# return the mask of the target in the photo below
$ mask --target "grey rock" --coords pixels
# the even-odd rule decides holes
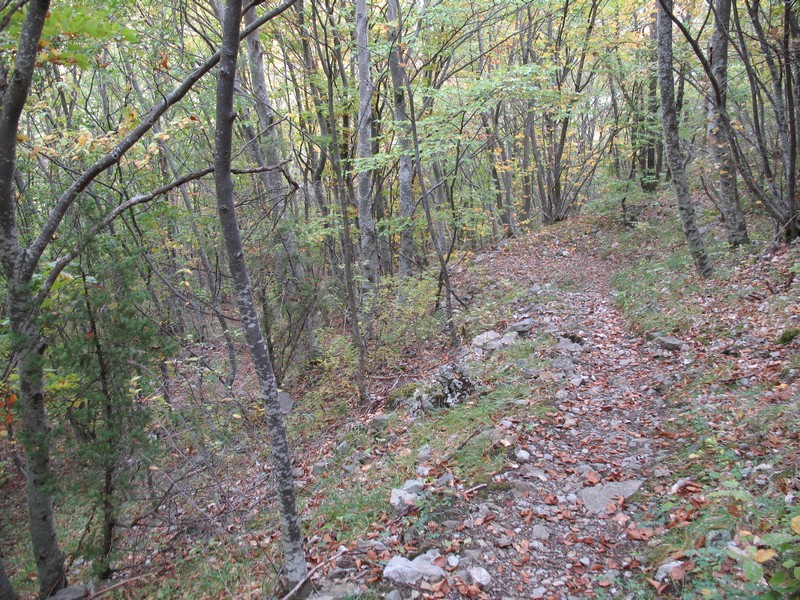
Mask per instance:
[[[322,460],[315,463],[312,466],[311,472],[313,476],[319,476],[323,474],[328,470],[329,466],[329,462],[326,460]]]
[[[395,590],[392,590],[384,596],[384,600],[403,600],[403,598],[399,591]]]
[[[557,371],[566,372],[570,372],[574,370],[575,366],[572,360],[568,358],[559,357],[555,359],[551,362],[551,366],[553,370]]]
[[[656,572],[655,577],[655,581],[663,582],[667,580],[670,576],[672,570],[683,565],[683,561],[670,561],[659,566]]]
[[[668,477],[671,475],[671,471],[669,469],[661,467],[656,467],[653,471],[653,476],[657,478],[661,478]]]
[[[395,515],[400,516],[404,515],[411,511],[419,497],[417,494],[407,492],[396,488],[391,490],[390,499],[390,504],[394,511]]]
[[[534,588],[531,592],[531,598],[534,600],[540,600],[544,598],[547,592],[547,588],[539,586],[541,587]]]
[[[534,539],[545,540],[549,539],[551,534],[548,528],[542,525],[534,525],[531,532],[531,537]]]
[[[515,457],[518,462],[522,463],[526,463],[530,461],[531,457],[530,453],[523,449],[521,449],[516,452]]]
[[[303,468],[301,467],[296,467],[292,469],[292,477],[296,479],[302,478],[304,476],[305,472]]]
[[[467,573],[471,582],[481,589],[487,589],[491,584],[492,578],[488,571],[482,567],[476,566],[468,569]]]
[[[432,456],[432,450],[430,445],[426,444],[420,448],[418,452],[418,460],[421,462],[425,462],[429,460]]]
[[[277,397],[281,411],[285,415],[291,414],[294,403],[293,399],[287,392],[283,391],[278,391]]]
[[[343,440],[343,441],[336,445],[336,453],[341,455],[342,454],[346,453],[350,448],[350,444],[347,440]]]
[[[493,330],[490,330],[475,337],[472,341],[471,345],[476,348],[485,350],[492,349],[499,347],[496,343],[502,338],[501,334]]]
[[[420,580],[437,581],[445,577],[445,571],[433,563],[441,554],[436,550],[431,550],[411,560],[398,556],[393,557],[386,565],[383,572],[383,578],[394,583],[404,585],[416,585]]]
[[[656,344],[662,348],[667,350],[676,351],[680,351],[683,345],[683,342],[675,336],[659,336],[655,338]]]
[[[730,542],[731,544],[733,538],[731,532],[727,530],[710,530],[706,535],[706,542],[705,544],[706,548],[725,548]]]
[[[596,514],[603,513],[606,509],[606,505],[621,496],[627,498],[636,493],[643,483],[641,480],[630,479],[622,482],[613,482],[602,484],[589,488],[585,488],[580,491],[579,496],[588,510]]]
[[[416,479],[411,480],[407,480],[400,489],[404,492],[411,494],[417,494],[423,491],[424,485],[424,481]]]
[[[454,554],[451,554],[447,556],[447,563],[449,567],[453,568],[457,568],[460,562],[460,558],[459,556]]]
[[[522,334],[528,333],[532,327],[534,322],[532,318],[526,318],[519,321],[513,323],[508,326],[506,330],[508,332],[516,332]]]
[[[49,600],[79,600],[90,597],[90,590],[88,586],[84,585],[73,585],[61,589],[53,595],[49,597]]]
[[[428,466],[423,465],[419,465],[416,469],[416,474],[422,477],[427,477],[430,473],[432,469]]]
[[[390,420],[391,420],[389,416],[384,414],[375,414],[369,423],[369,429],[377,433],[385,432],[389,429]]]

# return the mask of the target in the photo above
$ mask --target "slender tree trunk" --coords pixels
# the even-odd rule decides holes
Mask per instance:
[[[290,588],[306,580],[307,569],[304,554],[302,533],[296,508],[291,456],[282,413],[278,400],[278,391],[270,357],[259,322],[235,211],[233,181],[231,176],[232,138],[235,115],[233,103],[236,66],[239,44],[239,27],[241,16],[242,0],[227,0],[225,8],[221,54],[217,82],[216,130],[215,141],[215,179],[218,211],[237,299],[243,332],[259,382],[262,399],[265,405],[278,498],[283,528],[283,543],[286,577]]]
[[[44,405],[43,355],[46,345],[41,335],[38,320],[40,306],[33,296],[32,271],[28,262],[38,260],[22,247],[16,220],[17,204],[13,184],[16,167],[17,134],[21,115],[29,93],[38,51],[38,45],[49,8],[49,0],[30,0],[23,23],[13,71],[2,96],[2,111],[0,115],[0,259],[6,280],[6,304],[12,335],[17,345],[20,413],[19,433],[25,452],[27,479],[26,486],[30,535],[39,579],[40,597],[45,598],[65,585],[64,556],[58,543],[53,513],[52,490],[54,482],[50,461],[50,429]]]
[[[708,135],[709,147],[713,166],[718,176],[717,188],[729,245],[735,247],[749,242],[744,214],[741,209],[736,183],[736,168],[726,136],[722,130],[719,114],[726,109],[728,78],[728,46],[731,0],[716,0],[716,5],[714,10],[715,22],[711,45],[711,59],[712,71],[720,88],[720,95],[711,93],[709,103]]]
[[[306,355],[314,356],[317,351],[316,333],[317,325],[315,299],[308,296],[309,278],[301,257],[296,237],[288,220],[284,217],[288,208],[287,192],[283,174],[279,168],[280,160],[280,141],[273,108],[270,99],[264,69],[263,49],[257,29],[246,40],[249,73],[252,84],[256,111],[261,132],[261,143],[255,138],[248,147],[259,166],[271,167],[261,175],[271,207],[277,221],[276,230],[281,249],[275,258],[279,269],[281,286],[286,288],[288,297],[300,299],[311,306],[297,306],[297,302],[288,301],[288,305],[294,307],[299,315],[297,337],[304,337]],[[249,27],[256,19],[255,8],[244,13],[244,23]]]
[[[403,220],[400,242],[398,264],[399,286],[400,290],[399,299],[402,305],[405,301],[404,282],[412,273],[414,250],[414,229],[413,220],[415,209],[412,186],[413,180],[413,165],[412,161],[410,121],[407,109],[405,80],[406,75],[401,56],[402,19],[398,0],[388,0],[387,18],[389,22],[388,39],[390,45],[389,66],[392,81],[394,100],[394,109],[398,143],[400,148],[399,169],[399,193],[400,215]]]
[[[371,63],[368,35],[368,24],[366,0],[356,0],[356,38],[359,90],[358,137],[357,152],[358,159],[365,161],[372,157],[372,118],[371,102],[373,93],[373,86],[370,73]],[[378,277],[378,243],[375,222],[372,215],[372,184],[371,169],[366,164],[360,164],[358,171],[358,219],[361,248],[361,255],[365,284],[365,291],[376,286]]]
[[[18,596],[11,583],[6,572],[4,563],[1,553],[0,555],[0,600],[18,600]]]
[[[689,248],[697,270],[702,276],[707,277],[713,273],[713,268],[706,252],[702,237],[696,222],[694,207],[689,191],[686,178],[678,126],[675,103],[673,72],[672,33],[672,22],[658,0],[657,38],[658,70],[661,99],[662,122],[664,133],[664,147],[675,193],[683,229]],[[665,0],[665,4],[671,11],[671,0]]]

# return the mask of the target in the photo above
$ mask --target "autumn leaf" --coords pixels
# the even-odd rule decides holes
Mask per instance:
[[[800,535],[800,515],[793,517],[790,522],[790,525],[793,532],[799,535]]]
[[[777,556],[777,551],[771,548],[763,548],[756,550],[754,556],[754,560],[759,563],[764,563],[768,561]]]

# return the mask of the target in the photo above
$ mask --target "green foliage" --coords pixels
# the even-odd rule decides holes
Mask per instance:
[[[787,344],[791,343],[794,339],[800,336],[800,328],[787,328],[779,335],[776,341],[780,344]]]

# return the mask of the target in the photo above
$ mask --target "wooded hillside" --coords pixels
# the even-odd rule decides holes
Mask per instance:
[[[797,443],[800,234],[800,11],[793,2],[563,0],[454,1],[214,0],[172,2],[0,0],[0,283],[0,469],[0,600],[22,597],[305,597],[321,589],[332,597],[591,597],[662,594],[690,597],[788,597],[800,593]]]

